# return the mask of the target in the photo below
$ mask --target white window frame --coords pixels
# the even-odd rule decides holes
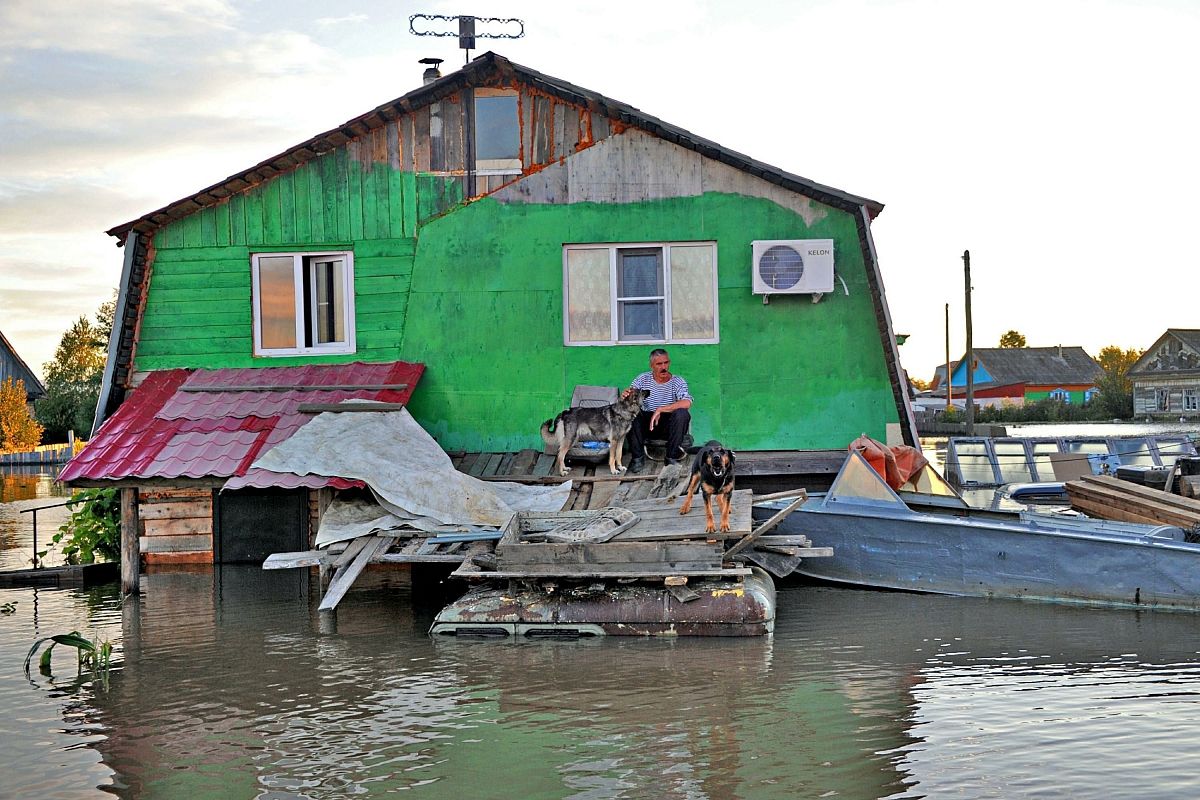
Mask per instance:
[[[1184,411],[1196,411],[1200,410],[1200,392],[1196,389],[1183,389],[1182,404]]]
[[[643,346],[647,344],[719,344],[718,246],[715,240],[694,241],[625,242],[615,243],[579,243],[563,245],[563,340],[565,345],[575,347],[602,346]],[[662,251],[663,283],[664,339],[619,339],[619,306],[618,285],[619,251],[658,248]],[[672,246],[710,246],[712,250],[711,286],[713,301],[713,337],[700,339],[677,339],[672,337],[672,295],[670,254]],[[570,290],[569,283],[569,252],[577,250],[601,250],[608,249],[610,276],[609,286],[610,340],[571,342],[569,311]]]
[[[1155,403],[1154,410],[1159,411],[1170,411],[1170,390],[1167,388],[1155,388]]]
[[[353,256],[352,251],[295,251],[281,252],[263,251],[251,255],[252,277],[253,345],[255,356],[272,357],[304,355],[321,355],[352,354],[356,352],[354,303]],[[307,346],[300,344],[293,348],[263,348],[261,340],[262,323],[261,318],[259,262],[260,257],[289,257],[293,258],[293,273],[295,302],[296,342],[304,342],[304,320],[310,313],[315,319],[315,297],[305,297],[303,272],[312,259],[341,258],[345,266],[343,270],[344,323],[345,341]]]
[[[1071,404],[1071,396],[1069,391],[1060,387],[1049,392],[1049,398],[1051,399],[1058,400],[1066,404]]]

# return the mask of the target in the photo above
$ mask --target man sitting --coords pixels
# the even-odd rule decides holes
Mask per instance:
[[[629,470],[635,474],[645,468],[645,444],[650,432],[663,429],[660,425],[665,426],[666,449],[665,464],[678,464],[686,456],[682,444],[690,424],[690,408],[692,404],[686,381],[681,377],[670,372],[670,357],[665,349],[655,349],[650,353],[649,362],[650,370],[642,373],[631,383],[629,389],[642,389],[650,391],[649,397],[642,403],[642,409],[633,423],[628,439],[632,457]]]

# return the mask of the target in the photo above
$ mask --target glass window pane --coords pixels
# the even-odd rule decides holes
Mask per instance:
[[[1109,449],[1106,440],[1076,441],[1068,440],[1064,442],[1064,452],[1088,455],[1097,454],[1109,454]]]
[[[609,249],[575,249],[567,251],[567,262],[568,342],[610,341],[612,337],[611,326],[611,279]]]
[[[970,483],[988,485],[993,485],[997,483],[985,442],[953,442],[949,445],[951,449],[952,462],[957,464],[961,481],[964,485]]]
[[[1054,481],[1054,469],[1049,454],[1061,452],[1056,441],[1032,442],[1037,479],[1041,481]]]
[[[632,339],[663,339],[663,305],[661,301],[649,302],[619,302],[619,338],[623,340]]]
[[[1121,465],[1128,466],[1142,465],[1147,466],[1155,466],[1155,461],[1147,440],[1143,438],[1119,439],[1113,440],[1113,448],[1119,457]]]
[[[1177,439],[1173,438],[1161,438],[1157,440],[1157,447],[1163,466],[1173,466],[1177,458],[1181,455],[1191,455],[1191,447],[1186,443],[1190,440],[1183,438]]]
[[[316,338],[315,344],[341,343],[345,341],[345,312],[344,261],[340,259],[316,261],[312,264],[314,294],[313,303]]]
[[[296,348],[295,287],[294,260],[292,256],[263,256],[258,259],[259,273],[259,291],[260,341],[263,349]]]
[[[618,285],[618,294],[620,298],[662,297],[664,293],[660,251],[656,249],[651,251],[624,250],[619,252]]]
[[[1001,483],[1026,482],[1033,482],[1034,478],[1022,442],[1010,442],[994,441],[993,446],[998,465],[1001,470]]]
[[[503,96],[484,96],[475,98],[476,156],[479,160],[508,159],[519,159],[520,140],[518,118],[518,99],[515,94]]]
[[[851,453],[848,457],[827,496],[828,500],[835,502],[841,501],[866,500],[885,502],[904,508],[904,503],[895,494],[862,456],[857,453]]]
[[[713,273],[715,261],[714,245],[690,245],[670,247],[671,277],[672,339],[715,339],[715,303]]]

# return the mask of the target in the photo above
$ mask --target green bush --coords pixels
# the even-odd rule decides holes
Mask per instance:
[[[51,539],[51,545],[58,546],[69,564],[87,564],[95,562],[97,557],[107,560],[118,560],[120,555],[120,502],[118,489],[93,489],[78,490],[67,504],[72,514]]]

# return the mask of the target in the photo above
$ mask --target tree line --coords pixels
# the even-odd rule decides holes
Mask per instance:
[[[25,382],[10,378],[0,383],[0,452],[29,450],[43,442],[66,442],[70,431],[85,439],[91,433],[107,354],[109,337],[114,325],[116,301],[114,297],[100,305],[92,318],[82,315],[63,333],[52,360],[43,365],[45,396],[35,402],[33,414],[29,413]]]

